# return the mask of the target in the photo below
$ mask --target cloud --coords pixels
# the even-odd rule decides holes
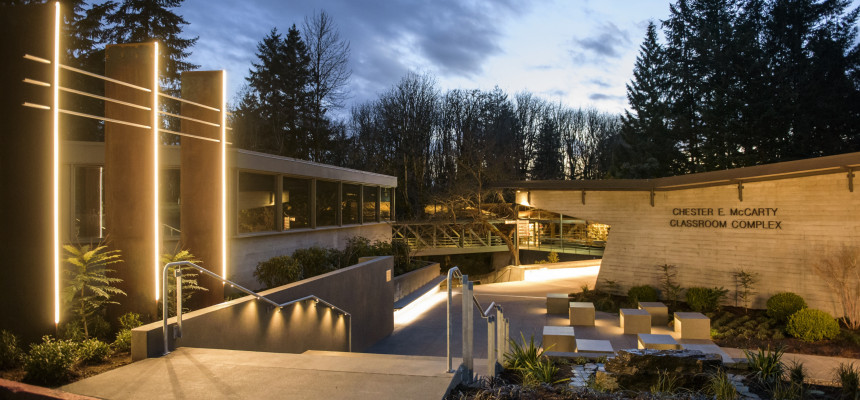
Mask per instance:
[[[588,98],[594,101],[624,101],[626,98],[623,96],[612,95],[601,93],[591,93]]]
[[[595,78],[585,81],[585,83],[600,87],[601,88],[608,88],[613,87],[613,85],[601,79],[597,78]]]
[[[588,60],[601,60],[609,58],[619,58],[624,54],[624,50],[631,44],[630,34],[627,30],[621,29],[611,22],[604,22],[597,30],[596,34],[592,36],[579,39],[573,38],[572,45],[571,54],[575,60],[582,62]]]

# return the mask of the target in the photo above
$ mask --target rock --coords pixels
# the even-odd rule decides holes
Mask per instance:
[[[676,386],[680,386],[695,390],[702,388],[707,384],[710,374],[716,371],[722,364],[721,358],[717,355],[707,354],[694,350],[623,350],[618,352],[615,358],[608,361],[604,366],[606,372],[614,376],[620,387],[625,389],[646,391],[657,382],[661,374],[668,374],[675,378]]]

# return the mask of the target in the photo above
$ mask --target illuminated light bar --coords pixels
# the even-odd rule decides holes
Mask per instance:
[[[46,82],[26,78],[22,81],[25,83],[46,87],[51,87],[51,84]]]
[[[206,141],[216,142],[216,143],[220,142],[220,140],[191,134],[164,129],[160,129],[161,132],[163,132],[183,137],[188,137]]]
[[[222,238],[222,278],[227,279],[227,188],[226,149],[227,139],[226,135],[227,95],[226,89],[227,85],[227,75],[226,70],[222,70],[222,91],[221,114],[221,119],[220,123],[221,129],[221,196],[222,208],[221,212]]]
[[[154,247],[155,257],[154,261],[155,283],[155,296],[156,302],[159,298],[159,287],[160,239],[159,194],[159,146],[160,142],[159,131],[158,94],[159,80],[159,75],[158,71],[159,63],[159,45],[157,41],[154,44],[153,65],[152,110],[153,155],[153,160],[154,164],[153,169],[154,184],[153,191],[154,217]]]
[[[53,64],[53,105],[52,109],[53,129],[53,226],[54,268],[54,322],[56,326],[60,321],[60,252],[59,201],[59,160],[59,94],[60,34],[61,11],[59,2],[55,2],[55,6]]]
[[[24,54],[23,58],[34,61],[46,64],[51,64],[51,61],[43,58],[34,56],[29,54]]]
[[[149,93],[153,91],[149,89],[128,83],[121,80],[111,78],[96,74],[83,70],[62,64],[58,66],[63,69],[69,70],[75,72],[92,77],[100,79],[117,84],[139,90]]]
[[[43,105],[26,102],[22,104],[23,106],[28,107],[45,110],[51,110],[51,107]]]
[[[60,90],[67,92],[101,100],[123,105],[147,111],[151,111],[150,107],[143,106],[136,104],[119,100],[113,99],[106,97],[93,94],[69,88],[64,87],[60,87]]]

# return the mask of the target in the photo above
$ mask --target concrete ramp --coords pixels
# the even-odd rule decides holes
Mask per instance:
[[[446,373],[446,359],[442,357],[410,356],[310,351],[304,354],[269,353],[185,347],[163,357],[147,359],[59,388],[72,393],[108,399],[332,399],[342,398],[376,400],[387,399],[440,399],[445,393],[454,375]]]

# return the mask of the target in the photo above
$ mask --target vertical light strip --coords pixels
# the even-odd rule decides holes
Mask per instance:
[[[60,190],[59,185],[59,139],[59,76],[60,54],[60,21],[61,23],[60,2],[55,2],[55,14],[53,64],[53,105],[52,109],[53,127],[53,221],[54,229],[53,236],[54,258],[54,321],[57,325],[60,320],[60,251],[59,200],[59,194]]]
[[[227,96],[226,92],[227,82],[227,75],[226,70],[222,70],[222,89],[221,116],[221,135],[220,139],[221,149],[221,204],[222,252],[222,278],[227,279],[227,184],[227,165],[226,151],[227,133],[226,118]]]
[[[156,302],[159,298],[159,277],[160,249],[161,245],[160,241],[159,188],[159,145],[160,141],[159,128],[159,107],[158,103],[159,87],[159,43],[154,41],[153,68],[152,105],[153,158],[153,180],[154,184],[153,191],[154,217],[154,250],[155,296]]]

